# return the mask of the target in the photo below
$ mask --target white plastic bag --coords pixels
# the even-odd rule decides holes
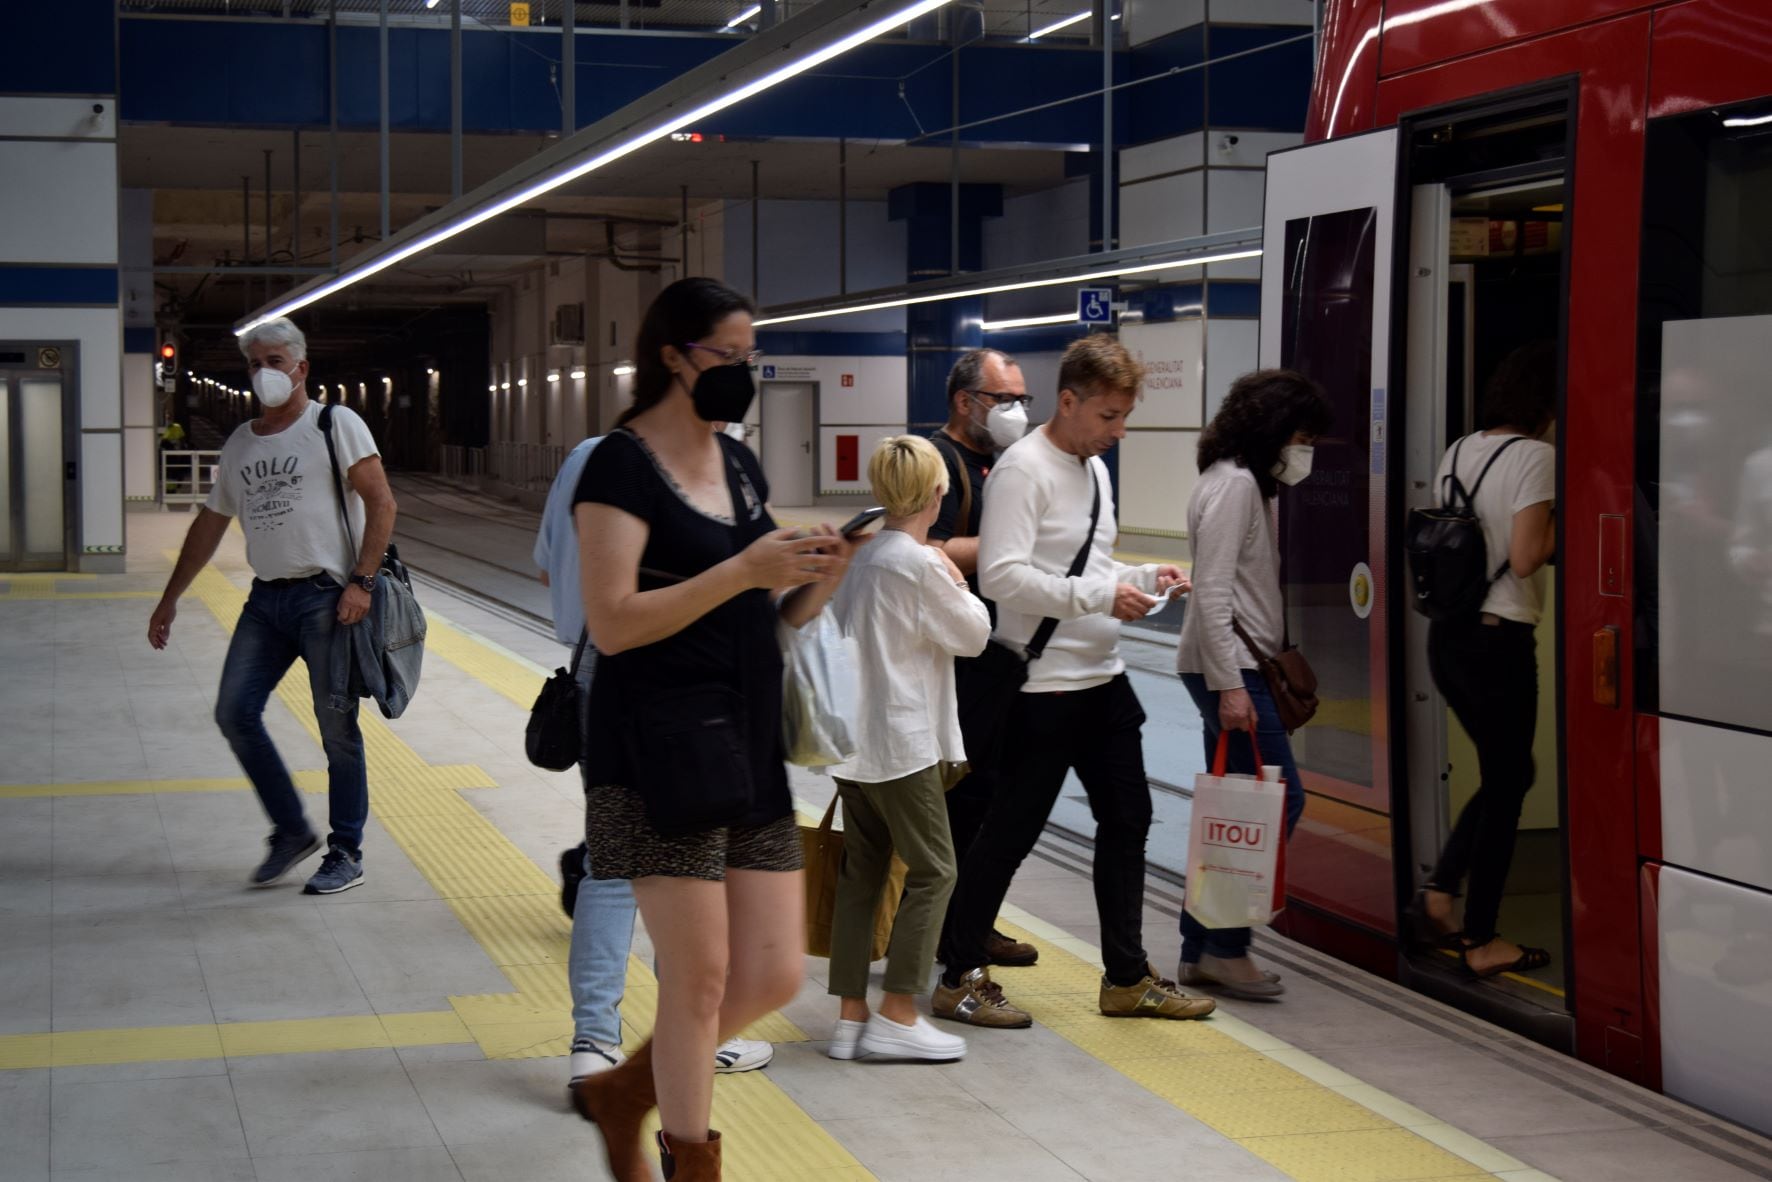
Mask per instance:
[[[1285,907],[1285,789],[1278,766],[1263,767],[1256,751],[1257,776],[1225,773],[1230,732],[1221,732],[1211,773],[1197,775],[1192,806],[1187,863],[1186,910],[1208,928],[1240,928],[1267,924]]]
[[[848,762],[856,754],[856,725],[860,698],[858,662],[852,641],[845,637],[829,608],[797,630],[782,622],[779,627],[784,666],[783,697],[783,727],[787,760],[797,765],[814,769]]]

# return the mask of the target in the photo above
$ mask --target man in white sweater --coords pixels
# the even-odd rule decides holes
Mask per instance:
[[[1051,420],[1006,451],[992,472],[980,533],[979,572],[982,592],[998,604],[992,657],[1009,672],[1004,691],[1012,693],[1024,659],[1026,678],[1011,709],[1010,735],[1000,782],[978,836],[964,859],[950,912],[950,958],[932,1001],[935,1015],[980,1026],[1028,1026],[1032,1018],[1011,1006],[988,974],[988,937],[1015,873],[1037,842],[1069,771],[1077,771],[1097,822],[1094,879],[1105,969],[1099,996],[1100,1011],[1111,1016],[1194,1018],[1212,1011],[1213,1001],[1187,995],[1152,970],[1141,940],[1145,847],[1153,809],[1142,756],[1142,710],[1117,649],[1120,622],[1145,616],[1159,594],[1188,589],[1185,574],[1171,565],[1125,566],[1111,555],[1117,529],[1108,474],[1100,456],[1122,440],[1142,384],[1143,370],[1116,338],[1098,334],[1073,343],[1060,364],[1058,409]]]

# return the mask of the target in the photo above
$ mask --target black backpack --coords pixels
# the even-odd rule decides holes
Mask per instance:
[[[1516,436],[1502,445],[1484,466],[1475,485],[1467,493],[1457,475],[1458,456],[1464,440],[1455,445],[1450,473],[1442,480],[1440,508],[1411,510],[1406,528],[1405,545],[1413,585],[1415,610],[1431,620],[1449,620],[1477,612],[1493,584],[1507,571],[1507,560],[1491,572],[1483,530],[1475,512],[1475,499],[1489,472],[1501,455],[1524,437]]]

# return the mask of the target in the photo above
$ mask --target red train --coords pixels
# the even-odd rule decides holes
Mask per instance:
[[[1316,665],[1329,700],[1320,721],[1295,738],[1311,798],[1291,856],[1286,932],[1751,1127],[1772,1132],[1772,4],[1765,0],[1326,0],[1307,144],[1269,159],[1260,354],[1263,364],[1294,364],[1324,381],[1338,404],[1337,438],[1317,448],[1318,473],[1282,506],[1292,635]],[[1492,982],[1467,982],[1445,954],[1415,949],[1399,936],[1402,912],[1474,781],[1474,757],[1425,672],[1425,626],[1407,606],[1399,543],[1406,512],[1432,497],[1432,471],[1447,443],[1473,428],[1479,391],[1502,354],[1537,339],[1557,342],[1563,381],[1558,425],[1560,550],[1544,589],[1554,607],[1541,627],[1538,780],[1526,807],[1501,930],[1554,953],[1549,970]]]

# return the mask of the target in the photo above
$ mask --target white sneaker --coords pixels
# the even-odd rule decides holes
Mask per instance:
[[[855,1060],[860,1054],[858,1044],[866,1026],[866,1022],[838,1019],[835,1024],[827,1052],[829,1058],[836,1060]]]
[[[605,1047],[588,1038],[578,1038],[572,1043],[569,1058],[569,1070],[570,1082],[574,1083],[617,1066],[625,1060],[625,1055],[619,1047]]]
[[[715,1055],[715,1069],[717,1074],[734,1074],[752,1071],[768,1066],[773,1057],[773,1045],[767,1042],[735,1038],[718,1047]]]
[[[939,1030],[920,1014],[913,1025],[902,1025],[875,1013],[867,1022],[858,1044],[860,1052],[901,1058],[932,1061],[951,1061],[963,1058],[968,1047],[965,1039]]]

